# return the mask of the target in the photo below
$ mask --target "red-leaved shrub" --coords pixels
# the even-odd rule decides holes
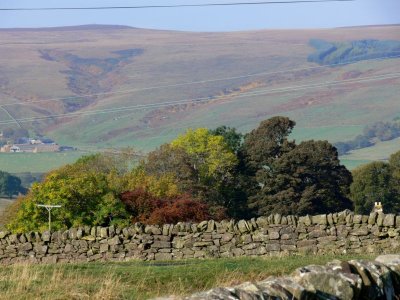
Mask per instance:
[[[173,199],[169,199],[163,203],[164,205],[154,210],[149,217],[147,221],[150,224],[171,224],[179,222],[188,221],[198,222],[199,221],[208,220],[210,217],[209,212],[209,208],[207,204],[201,201],[190,198],[190,195],[185,194]]]
[[[201,200],[195,199],[189,194],[185,194],[170,198],[162,199],[156,197],[141,187],[134,190],[122,193],[120,197],[131,217],[132,222],[141,222],[147,224],[170,224],[179,222],[190,221],[196,222],[210,219],[209,206]]]
[[[128,213],[130,213],[133,222],[144,222],[144,220],[148,219],[152,212],[163,205],[162,200],[156,197],[149,192],[142,188],[138,188],[132,191],[128,191],[121,194],[120,198],[122,202],[125,206]]]

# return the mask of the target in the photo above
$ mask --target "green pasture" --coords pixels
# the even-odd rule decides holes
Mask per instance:
[[[343,156],[343,158],[350,159],[354,159],[371,160],[369,161],[376,160],[387,160],[391,154],[396,153],[394,152],[400,151],[400,138],[392,140],[378,143],[374,146],[356,150],[350,152],[350,154]]]
[[[363,255],[337,256],[332,255],[314,256],[300,256],[245,258],[152,262],[94,263],[47,265],[21,265],[5,266],[0,269],[0,281],[1,299],[114,299],[145,299],[173,295],[185,295],[210,289],[214,287],[237,285],[246,281],[257,281],[265,279],[270,276],[280,276],[289,274],[299,267],[312,264],[324,264],[334,259],[348,260],[353,259],[373,259],[374,255]]]
[[[340,160],[342,165],[346,166],[347,169],[352,170],[362,165],[367,164],[373,161],[370,160],[359,160],[353,159],[355,160],[343,158],[347,156],[343,156],[339,158],[341,159]]]
[[[40,173],[44,173],[69,163],[72,163],[82,156],[91,154],[102,150],[98,148],[87,147],[88,151],[79,151],[55,153],[0,153],[0,170],[16,174],[25,172]],[[396,139],[391,141],[381,142],[371,147],[351,151],[349,154],[340,157],[341,163],[351,170],[361,165],[377,160],[387,160],[390,155],[400,150],[400,139]],[[161,144],[173,140],[176,136],[185,131],[185,128],[166,128],[157,132],[148,130],[148,136],[141,137],[133,136],[128,139],[122,139],[118,140],[120,146],[132,146],[136,149],[146,152],[154,149]],[[316,134],[317,129],[303,128],[294,131],[292,137],[298,141],[310,139],[315,135],[314,139],[324,139],[324,132],[331,132],[340,131],[340,127],[321,128],[321,134]],[[354,133],[358,128],[354,127]]]
[[[0,153],[0,170],[12,173],[21,173],[25,172],[42,173],[47,172],[63,165],[75,162],[79,157],[89,153],[77,151],[72,151],[70,152],[40,153]]]

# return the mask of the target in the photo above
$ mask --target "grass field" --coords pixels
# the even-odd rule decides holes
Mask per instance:
[[[40,173],[47,172],[64,165],[75,162],[79,158],[84,155],[88,155],[97,151],[94,149],[90,152],[82,152],[78,151],[59,153],[0,153],[0,170],[17,174],[25,172],[36,172]],[[352,151],[348,154],[340,157],[341,163],[351,170],[361,165],[377,160],[387,160],[390,155],[400,150],[400,139],[396,139],[391,141],[381,142],[372,147]],[[175,128],[166,128],[159,132],[160,135],[149,138],[136,141],[135,146],[139,149],[145,149],[148,151],[155,148],[166,141],[170,141],[185,130],[183,129]],[[324,139],[324,131],[332,132],[339,129],[336,127],[322,129],[320,133],[316,133],[317,129],[304,129],[301,128],[293,132],[292,138],[299,142],[300,141],[310,139]],[[129,146],[130,143],[121,139],[120,146]],[[357,132],[358,127],[352,129]]]
[[[34,172],[46,172],[69,163],[73,163],[79,158],[84,155],[88,155],[97,151],[93,148],[92,152],[83,152],[79,151],[58,153],[0,153],[0,170],[13,173]],[[352,151],[348,154],[340,157],[341,161],[347,168],[351,170],[363,164],[378,160],[387,160],[390,155],[400,150],[400,138],[394,140],[378,143],[372,147]],[[170,141],[175,138],[178,134],[184,132],[185,128],[169,128],[167,127],[160,131],[158,136],[149,137],[145,139],[137,139],[135,144],[138,149],[146,149],[147,151],[156,147],[166,141]],[[298,128],[293,133],[292,138],[299,142],[300,141],[310,139],[324,139],[329,132],[334,132],[340,130],[340,127],[331,126],[333,127],[319,129],[303,128]],[[349,134],[358,132],[361,127],[356,126],[344,131]],[[120,140],[120,146],[130,146],[129,141]]]
[[[0,268],[0,299],[113,299],[146,299],[160,296],[175,295],[185,295],[219,286],[227,286],[236,285],[246,281],[255,281],[264,279],[270,276],[278,276],[288,274],[299,267],[312,264],[323,264],[334,259],[371,259],[375,256],[367,255],[356,255],[336,256],[329,255],[325,256],[301,256],[227,259],[179,261],[171,262],[157,262],[153,263],[141,262],[107,263],[94,263],[63,265],[21,265],[7,266]]]
[[[342,165],[346,166],[347,169],[352,170],[362,165],[367,164],[371,162],[370,160],[361,160],[357,159],[351,160],[353,159],[347,159],[342,157],[340,160]]]
[[[374,146],[352,151],[347,155],[342,156],[342,159],[351,161],[352,160],[359,160],[368,162],[382,160],[387,160],[390,156],[392,154],[400,150],[400,138],[398,138],[393,140],[384,142],[380,142],[375,145]]]
[[[391,154],[393,154],[400,150],[400,138],[398,138],[393,140],[384,142],[379,142],[373,146],[361,149],[351,151],[349,154],[344,155],[340,157],[341,163],[345,165],[348,169],[352,170],[362,165],[375,161],[387,161]]]
[[[47,172],[51,170],[66,164],[71,163],[77,160],[81,156],[89,153],[77,151],[70,151],[72,152],[48,153],[0,153],[0,170],[12,173],[34,172],[37,173]]]

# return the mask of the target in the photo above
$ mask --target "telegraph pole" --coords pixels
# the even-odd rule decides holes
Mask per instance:
[[[51,210],[54,208],[59,208],[62,206],[60,205],[53,205],[41,204],[36,205],[39,207],[45,207],[47,210],[49,215],[48,219],[49,223],[49,232],[51,232]]]

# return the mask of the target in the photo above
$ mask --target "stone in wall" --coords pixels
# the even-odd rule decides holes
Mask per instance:
[[[0,231],[0,263],[6,264],[18,262],[64,262],[147,260],[169,260],[247,256],[263,256],[301,253],[299,254],[352,253],[389,253],[400,249],[400,217],[391,214],[373,213],[367,216],[357,215],[347,210],[338,213],[309,216],[284,216],[277,214],[241,221],[227,220],[216,222],[212,220],[197,223],[185,223],[157,225],[145,225],[137,223],[125,228],[89,226],[54,232],[14,234],[7,231]]]
[[[293,300],[312,300],[316,299],[345,300],[379,300],[383,299],[390,300],[400,299],[400,255],[385,255],[377,257],[374,261],[355,260],[349,261],[333,261],[324,266],[319,266],[313,265],[300,268],[294,271],[290,276],[277,278],[271,277],[263,281],[255,282],[246,282],[238,286],[230,287],[217,288],[185,297],[177,297],[173,296],[162,298],[158,298],[158,300],[229,300],[239,299],[247,300],[270,299]]]

